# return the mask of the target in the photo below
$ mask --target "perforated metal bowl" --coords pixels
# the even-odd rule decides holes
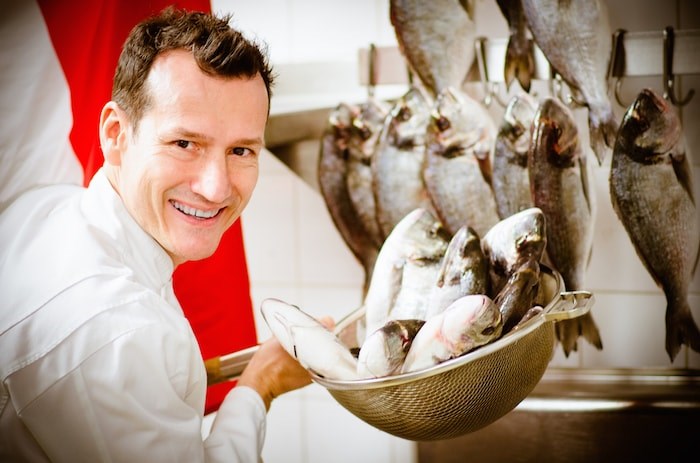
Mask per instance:
[[[328,379],[312,375],[313,380],[327,389],[338,403],[368,424],[393,435],[410,440],[421,441],[451,438],[481,429],[514,409],[534,388],[542,377],[553,354],[555,343],[554,321],[578,317],[586,313],[594,301],[593,294],[583,291],[565,292],[561,275],[543,265],[541,273],[539,303],[544,308],[543,312],[496,341],[458,358],[447,361],[425,370],[376,379],[344,381]],[[338,323],[336,330],[340,339],[350,347],[357,347],[358,331],[363,330],[364,312],[361,308]]]

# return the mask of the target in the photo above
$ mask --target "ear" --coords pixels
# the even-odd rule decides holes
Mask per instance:
[[[127,126],[125,114],[114,101],[109,101],[103,108],[101,112],[99,130],[101,147],[106,163],[118,167],[121,163],[121,156],[126,147],[126,128]]]

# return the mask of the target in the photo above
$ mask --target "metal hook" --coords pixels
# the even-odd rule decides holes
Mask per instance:
[[[369,49],[368,64],[368,97],[373,98],[375,93],[376,81],[376,47],[374,43],[370,43]]]
[[[491,102],[495,100],[498,104],[504,108],[507,107],[507,101],[501,98],[501,97],[495,89],[497,84],[489,81],[488,70],[486,64],[486,43],[487,39],[484,37],[478,37],[475,41],[476,52],[479,75],[484,87],[485,96],[482,101],[485,106],[490,107]]]
[[[620,93],[622,82],[622,78],[624,74],[626,62],[625,63],[624,36],[627,30],[619,29],[614,32],[613,39],[612,54],[609,66],[609,76],[614,79],[614,98],[621,107],[626,107],[630,105],[624,102],[623,103]]]
[[[664,31],[663,65],[664,65],[663,74],[664,92],[663,97],[671,101],[676,106],[684,106],[691,100],[694,95],[694,89],[691,89],[688,93],[685,98],[679,99],[676,97],[674,87],[675,78],[673,74],[674,31],[674,30],[671,26],[667,26]]]

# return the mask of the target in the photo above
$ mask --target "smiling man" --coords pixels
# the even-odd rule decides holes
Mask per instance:
[[[196,340],[172,290],[172,273],[179,264],[208,257],[215,251],[225,231],[235,222],[249,201],[258,177],[258,163],[269,109],[271,71],[260,49],[227,24],[229,19],[169,9],[139,24],[127,38],[115,75],[112,99],[104,105],[99,123],[101,145],[106,161],[86,189],[67,184],[36,188],[21,195],[0,215],[0,461],[188,461],[257,461],[263,447],[266,411],[276,396],[310,383],[309,374],[272,339],[262,345],[222,404],[207,440],[200,437],[207,379]]]

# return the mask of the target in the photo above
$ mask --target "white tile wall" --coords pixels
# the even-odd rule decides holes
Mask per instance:
[[[259,185],[242,219],[255,308],[265,297],[277,297],[299,305],[313,315],[331,315],[337,320],[360,305],[362,271],[335,229],[321,197],[268,152],[262,159]],[[607,181],[607,164],[597,170],[598,213],[594,253],[586,281],[596,298],[593,313],[603,337],[604,350],[600,352],[583,342],[578,352],[567,358],[558,351],[551,365],[599,368],[700,368],[700,354],[683,349],[672,365],[664,351],[664,323],[665,299],[642,266],[610,205]],[[379,45],[396,45],[388,16],[388,0],[265,0],[254,2],[239,0],[213,0],[214,11],[232,11],[236,20],[248,33],[269,43],[273,65],[306,63],[315,72],[321,62],[337,62],[340,68],[355,72],[356,50],[373,42]],[[313,385],[277,399],[271,408],[264,456],[265,462],[409,462],[417,460],[415,444],[383,433],[362,422],[337,404],[323,388]],[[651,0],[608,0],[612,29],[652,30],[679,24],[684,28],[699,28],[698,2],[687,0],[668,3]],[[281,75],[276,95],[299,91],[306,85],[343,94],[356,77],[313,74],[286,83]],[[476,0],[478,34],[503,37],[508,30],[494,0]],[[682,111],[690,148],[700,152],[700,94]],[[624,81],[623,96],[629,102],[644,85],[661,90],[661,77]],[[700,322],[700,275],[696,275],[691,288],[690,302],[696,321]],[[685,89],[693,87],[700,93],[700,78],[691,75],[678,82]],[[695,171],[696,198],[700,198],[700,154],[696,154]],[[261,340],[271,335],[260,318],[257,329]],[[490,109],[496,119],[503,110],[496,107]],[[578,113],[585,127],[585,110]],[[620,117],[625,109],[618,106],[615,111]]]

